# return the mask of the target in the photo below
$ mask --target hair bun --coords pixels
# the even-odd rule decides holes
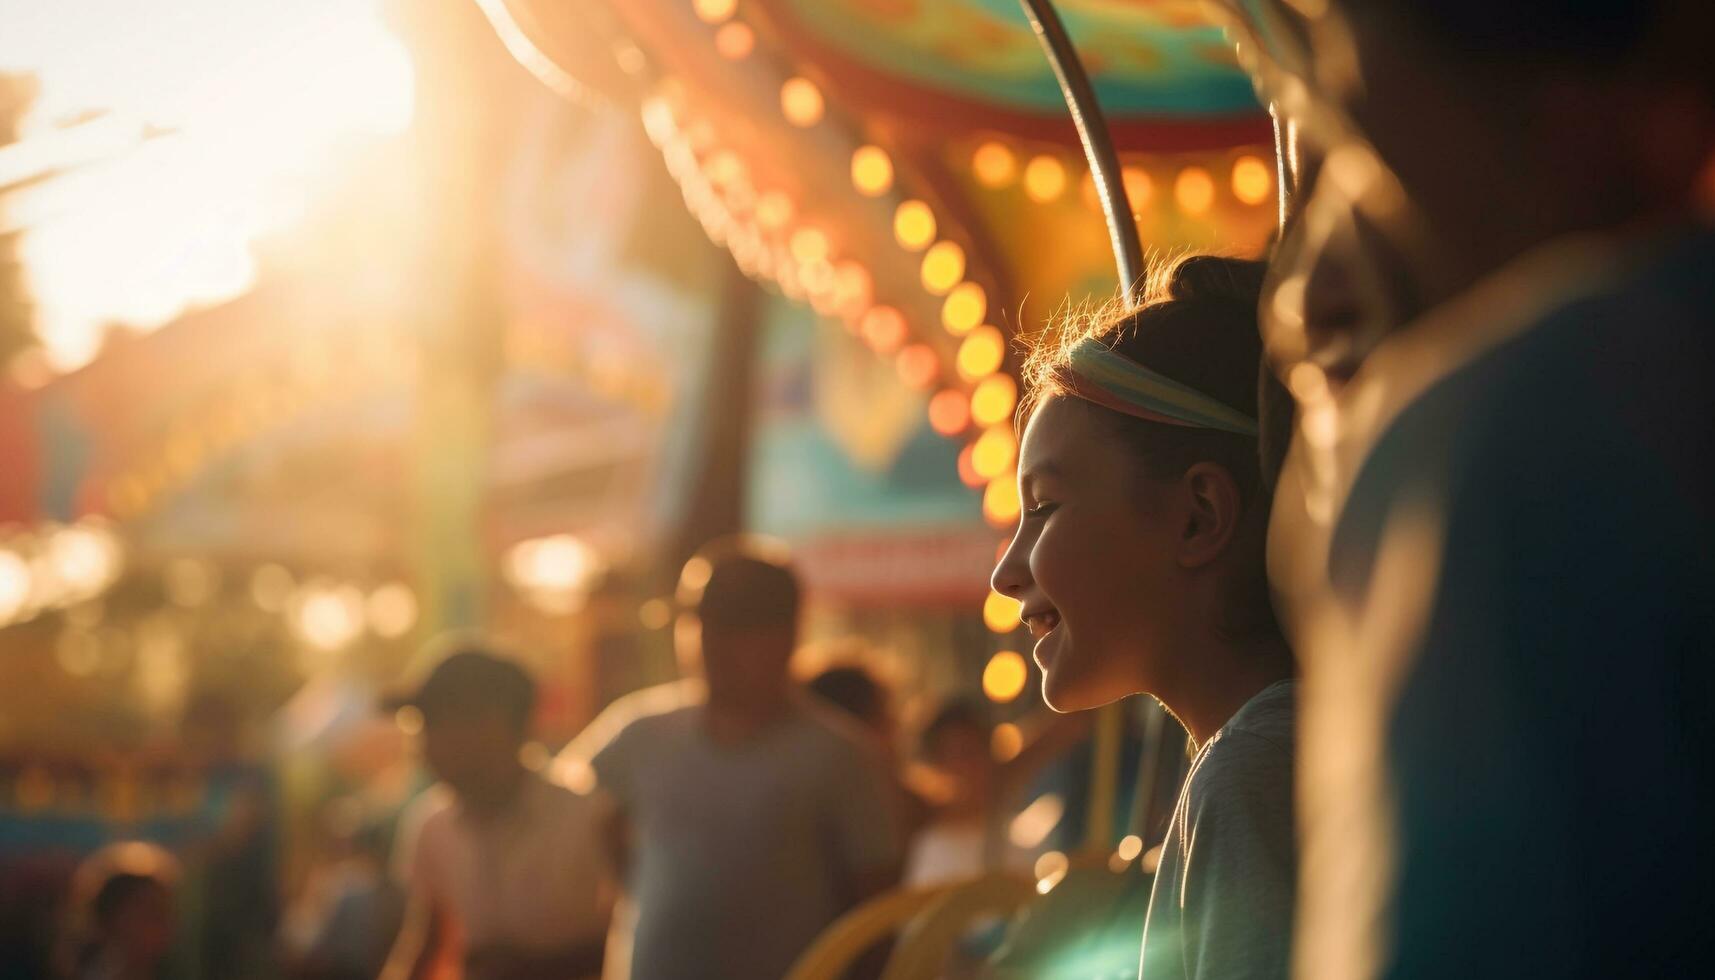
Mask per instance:
[[[1259,262],[1212,255],[1187,255],[1165,268],[1165,282],[1161,290],[1169,299],[1233,304],[1254,310],[1266,270],[1266,265]]]

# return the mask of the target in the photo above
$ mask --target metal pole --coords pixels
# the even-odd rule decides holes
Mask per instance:
[[[1051,0],[1020,0],[1058,81],[1087,158],[1107,224],[1124,298],[1129,302],[1136,302],[1143,279],[1143,259],[1140,239],[1124,187],[1119,160],[1087,74]]]

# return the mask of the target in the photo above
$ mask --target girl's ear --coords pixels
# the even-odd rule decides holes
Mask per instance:
[[[1184,505],[1178,552],[1179,565],[1188,568],[1201,567],[1218,559],[1235,535],[1242,517],[1242,499],[1235,480],[1227,468],[1211,462],[1200,462],[1189,468],[1180,481]]]

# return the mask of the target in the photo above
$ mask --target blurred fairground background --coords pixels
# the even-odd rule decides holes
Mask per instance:
[[[1066,308],[1111,299],[1118,285],[1097,194],[1052,71],[1012,0],[657,0],[572,4],[511,0],[183,0],[172,5],[6,0],[0,33],[0,941],[5,976],[44,975],[85,859],[120,840],[159,843],[182,867],[176,977],[288,976],[326,915],[328,878],[360,851],[384,860],[393,819],[427,783],[412,746],[413,718],[377,712],[377,695],[421,667],[443,634],[480,635],[516,653],[540,685],[529,762],[540,766],[617,696],[676,677],[670,597],[681,564],[707,539],[760,531],[790,544],[808,595],[799,673],[860,663],[890,688],[901,759],[917,759],[915,735],[946,704],[971,704],[996,767],[1030,757],[1001,806],[1005,867],[1049,885],[1098,856],[1101,874],[1143,876],[1185,757],[1152,705],[1133,705],[1031,757],[1025,748],[1051,733],[1015,604],[988,591],[988,574],[1020,508],[1014,481],[1017,336]],[[1278,222],[1270,122],[1211,12],[1194,0],[1067,0],[1059,5],[1106,111],[1145,249],[1258,255]]]

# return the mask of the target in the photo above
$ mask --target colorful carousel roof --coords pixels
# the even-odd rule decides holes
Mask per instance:
[[[984,493],[984,513],[999,528],[1016,518],[1013,335],[1037,328],[1067,306],[1114,298],[1118,283],[1094,185],[1050,68],[1016,0],[631,0],[570,10],[547,0],[483,0],[492,22],[522,62],[563,92],[585,87],[634,101],[693,213],[747,274],[799,300],[860,337],[923,394],[936,431],[966,441],[960,476]],[[1278,219],[1270,123],[1207,5],[1196,0],[1066,0],[1058,6],[1094,82],[1122,161],[1126,193],[1146,251],[1158,255],[1189,249],[1259,252]]]

